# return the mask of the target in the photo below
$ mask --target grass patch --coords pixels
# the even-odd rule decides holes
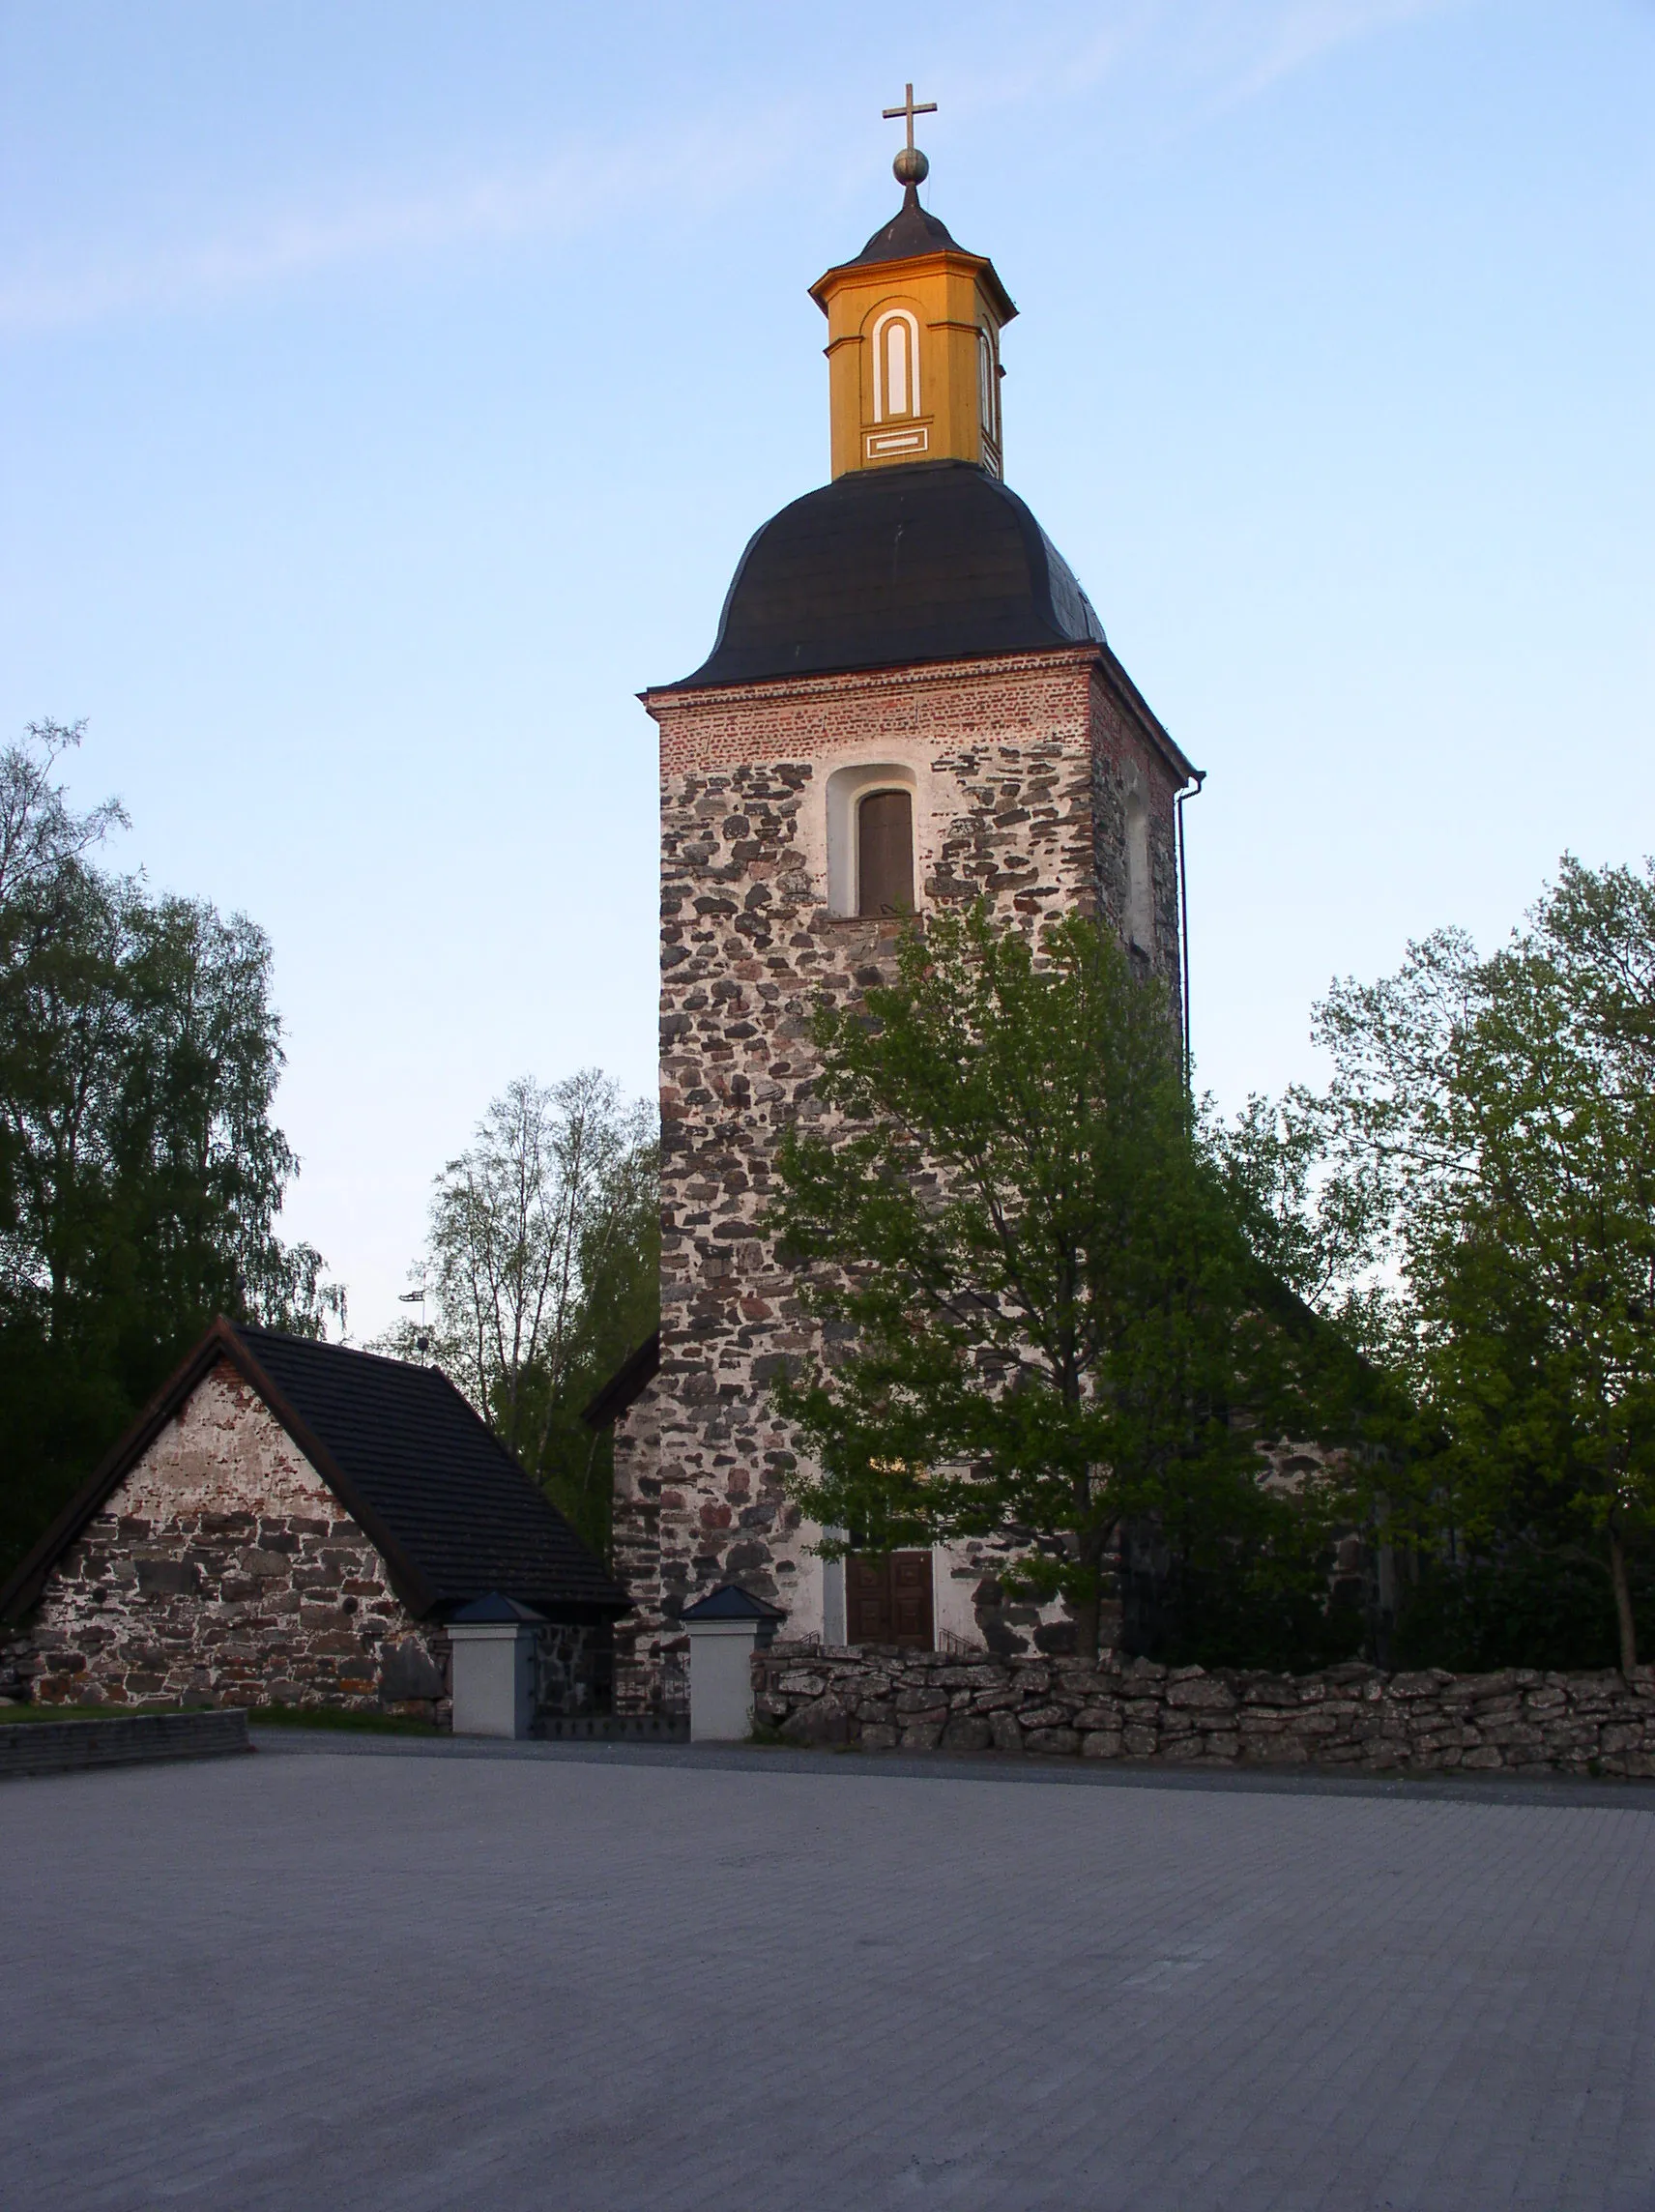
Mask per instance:
[[[414,1717],[320,1706],[304,1707],[286,1704],[270,1704],[247,1707],[248,1726],[320,1729],[350,1732],[364,1732],[433,1737],[446,1733],[431,1723]]]
[[[781,1731],[763,1721],[756,1720],[745,1742],[749,1747],[793,1750],[810,1747],[802,1746],[798,1739],[784,1734]]]

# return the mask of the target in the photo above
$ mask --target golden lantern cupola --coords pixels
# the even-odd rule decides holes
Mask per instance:
[[[916,189],[930,171],[927,158],[914,143],[914,116],[936,111],[934,102],[915,104],[911,83],[903,106],[883,111],[886,119],[905,118],[908,141],[892,164],[905,194],[900,210],[854,260],[828,270],[810,289],[828,318],[832,474],[941,459],[971,462],[998,479],[1003,475],[999,333],[1017,311],[989,260],[959,247],[943,222],[920,207]]]

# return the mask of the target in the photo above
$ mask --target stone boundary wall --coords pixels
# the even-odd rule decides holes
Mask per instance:
[[[1655,1671],[1570,1674],[1519,1669],[1464,1677],[1439,1671],[1388,1674],[1356,1663],[1303,1676],[1165,1666],[1107,1653],[1096,1665],[1077,1660],[995,1659],[883,1647],[830,1648],[778,1643],[753,1658],[756,1724],[800,1743],[1251,1766],[1333,1765],[1365,1770],[1655,1775]]]
[[[246,1710],[239,1708],[196,1713],[168,1713],[6,1725],[0,1712],[0,1779],[48,1775],[111,1765],[231,1755],[250,1751]]]

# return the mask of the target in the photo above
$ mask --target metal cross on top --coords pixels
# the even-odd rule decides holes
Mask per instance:
[[[882,117],[887,121],[905,117],[907,131],[907,150],[912,152],[914,148],[914,120],[915,115],[937,112],[937,102],[915,103],[914,87],[911,81],[905,88],[905,102],[901,105],[882,110]]]

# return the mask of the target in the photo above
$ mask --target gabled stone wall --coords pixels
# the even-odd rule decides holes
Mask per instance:
[[[778,1643],[753,1659],[757,1723],[798,1743],[1252,1766],[1319,1764],[1370,1771],[1655,1774],[1655,1669],[1641,1669],[1629,1680],[1614,1673],[1569,1674],[1519,1669],[1461,1677],[1439,1671],[1387,1674],[1354,1663],[1305,1676],[1166,1667],[1142,1659],[981,1661],[886,1649],[836,1650]]]
[[[446,1721],[450,1708],[447,1631],[417,1620],[394,1593],[382,1557],[258,1398],[226,1361],[206,1379],[143,1456],[51,1575],[27,1631],[27,1671],[36,1702],[139,1705],[194,1698],[240,1705],[275,1702],[388,1710]]]
[[[767,1385],[783,1361],[815,1343],[792,1282],[757,1225],[771,1194],[771,1160],[782,1128],[822,1117],[808,1028],[817,1000],[850,1004],[892,973],[896,925],[834,916],[829,904],[828,782],[837,767],[897,766],[913,777],[920,896],[926,907],[986,899],[1031,929],[1071,911],[1125,914],[1124,790],[1130,780],[1148,801],[1156,967],[1176,984],[1177,948],[1171,768],[1132,700],[1089,646],[1038,655],[651,698],[661,735],[661,1105],[663,1124],[661,1365],[657,1379],[616,1430],[616,1562],[637,1605],[618,1645],[618,1699],[624,1710],[658,1702],[663,1655],[680,1651],[682,1606],[725,1580],[785,1606],[796,1631],[825,1626],[823,1569],[782,1483],[793,1466],[793,1439],[771,1412]]]

